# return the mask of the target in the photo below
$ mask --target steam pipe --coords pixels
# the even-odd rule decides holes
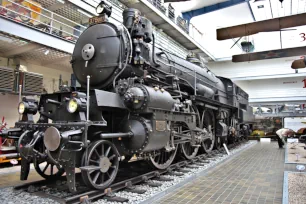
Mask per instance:
[[[155,65],[160,65],[156,62],[155,55],[155,36],[152,32],[153,44],[152,48],[153,46],[152,53],[152,60]]]
[[[113,138],[126,137],[131,137],[135,135],[131,132],[127,132],[129,133],[101,133],[100,136],[101,139],[109,139]]]
[[[90,77],[91,76],[87,75],[87,113],[86,118],[88,122],[89,120],[89,112],[90,110],[89,111],[90,98],[89,94],[90,86],[89,88],[90,84]]]

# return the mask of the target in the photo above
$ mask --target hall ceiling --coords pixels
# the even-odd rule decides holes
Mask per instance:
[[[254,52],[258,52],[272,50],[297,47],[306,46],[306,40],[304,40],[302,33],[306,33],[306,26],[301,26],[284,30],[280,33],[279,31],[271,32],[261,32],[254,35],[246,36],[240,39],[238,37],[232,39],[221,41],[216,41],[216,29],[254,22],[264,20],[303,13],[306,13],[306,0],[283,0],[282,4],[279,0],[251,0],[212,12],[193,17],[190,22],[197,27],[200,31],[204,33],[202,43],[203,47],[212,53],[217,60],[231,60],[232,55],[237,55],[246,53],[241,49],[240,43],[243,41],[251,41],[255,47]],[[180,8],[182,12],[185,12],[224,2],[224,0],[191,0],[191,1],[175,3],[171,4],[177,9]],[[238,40],[239,40],[235,45],[233,44]]]

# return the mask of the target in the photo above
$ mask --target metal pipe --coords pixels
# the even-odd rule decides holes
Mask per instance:
[[[55,100],[49,99],[47,99],[46,102],[47,103],[58,105],[60,105],[58,106],[62,105],[62,103]]]
[[[196,89],[197,89],[196,85],[197,81],[196,71],[194,68],[194,94],[196,97],[197,93]]]
[[[131,137],[135,135],[131,132],[127,132],[129,133],[101,133],[100,136],[101,139],[109,139],[113,138],[126,137]]]
[[[5,159],[12,159],[20,156],[19,155],[18,153],[10,153],[8,154],[4,154],[0,155],[0,158]]]
[[[52,33],[53,29],[52,31],[53,25],[53,17],[54,19],[53,15],[53,11],[51,14],[50,27],[50,34],[52,34]]]
[[[87,110],[86,117],[88,122],[89,120],[89,113],[90,109],[89,111],[90,98],[89,94],[90,88],[90,77],[91,76],[87,75]]]
[[[19,104],[22,100],[21,95],[22,88],[22,85],[19,85]]]

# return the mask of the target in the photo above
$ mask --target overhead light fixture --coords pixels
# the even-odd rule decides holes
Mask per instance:
[[[78,9],[77,10],[78,12],[90,18],[93,17],[92,15],[88,14],[89,13],[82,11],[84,10]]]
[[[49,53],[49,50],[48,49],[43,53],[46,55],[50,54]]]
[[[60,3],[65,4],[65,1],[63,0],[56,0]]]
[[[304,59],[295,60],[293,61],[291,67],[292,69],[296,69],[296,70],[301,68],[305,68],[306,66],[306,58],[302,58]]]

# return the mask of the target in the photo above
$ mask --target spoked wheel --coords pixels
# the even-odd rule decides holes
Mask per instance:
[[[165,169],[170,166],[175,158],[176,154],[177,154],[178,144],[175,144],[169,146],[174,146],[175,149],[168,151],[164,148],[160,150],[156,156],[150,156],[150,164],[154,166],[155,168],[160,169]],[[174,144],[175,139],[174,135],[174,128],[176,128],[175,124],[171,124],[170,127],[171,132],[170,139],[169,143],[172,143],[172,140]]]
[[[185,143],[181,144],[182,151],[185,158],[186,157],[188,159],[192,159],[197,155],[199,148],[200,147],[196,147],[192,146],[190,142]]]
[[[203,127],[204,128],[206,129],[209,135],[209,138],[203,140],[205,141],[202,142],[202,146],[205,152],[208,153],[212,151],[215,143],[215,118],[214,114],[212,110],[205,110],[203,113],[202,121]]]
[[[187,143],[182,143],[181,146],[182,152],[185,158],[188,159],[192,159],[197,155],[199,148],[199,146],[195,146],[190,143],[192,142],[185,142]],[[187,125],[185,124],[183,124],[181,128],[181,134],[186,134],[190,136],[191,136],[190,130],[189,129]]]
[[[37,159],[35,159],[34,162],[34,167],[38,174],[44,178],[50,180],[48,179],[53,179],[61,177],[64,173],[65,172],[64,168],[62,168],[58,165],[56,165],[48,161],[44,161]]]
[[[178,147],[178,145],[175,145],[175,149],[168,152],[165,149],[159,150],[159,154],[158,155],[154,157],[150,156],[150,161],[152,165],[158,169],[165,169],[170,166],[174,159],[176,155]]]
[[[97,189],[104,189],[110,185],[114,180],[117,174],[119,166],[119,154],[117,149],[114,144],[109,141],[105,140],[99,140],[91,145],[88,150],[88,154],[86,162],[83,162],[84,166],[90,166],[90,171],[82,171],[82,177],[84,181],[89,187]],[[85,156],[86,152],[84,153],[83,161]]]

